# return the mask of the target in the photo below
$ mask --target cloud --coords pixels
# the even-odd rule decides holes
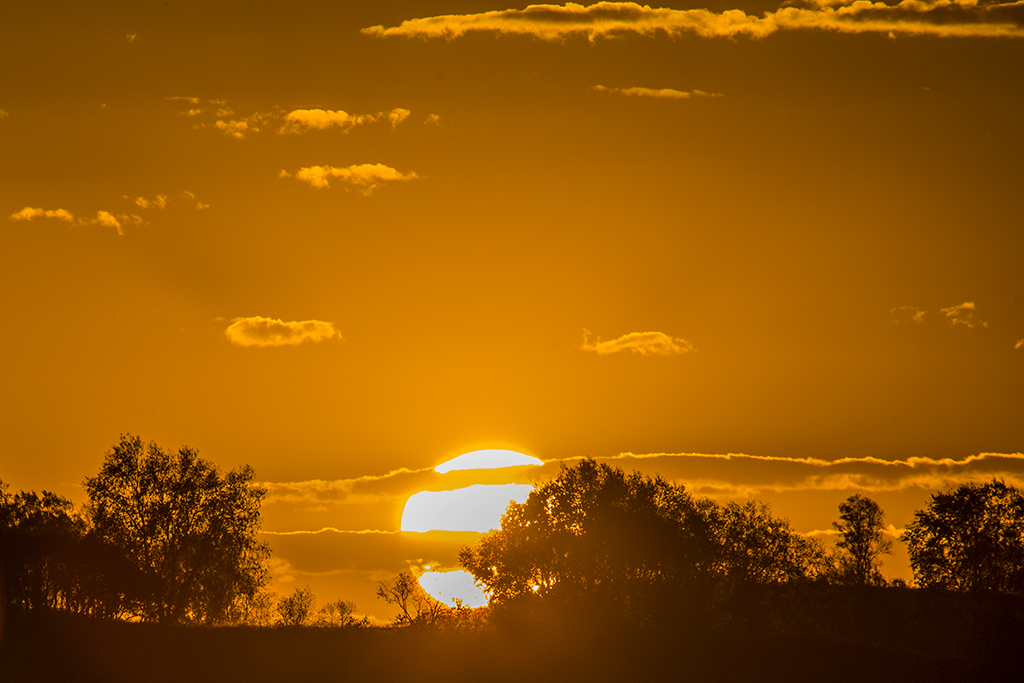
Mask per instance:
[[[165,97],[165,100],[172,101],[184,101],[189,103],[193,105],[198,105],[200,101],[199,97],[182,96],[171,96],[169,97]]]
[[[101,210],[97,212],[97,217],[90,222],[92,223],[115,228],[120,236],[124,234],[121,223],[115,216],[106,211]]]
[[[1024,348],[1024,338],[1023,338],[1015,342],[1014,348],[1015,350],[1019,350],[1023,348]]]
[[[9,113],[5,110],[1,108],[0,109],[0,118],[5,118],[9,116]]]
[[[72,214],[64,209],[48,210],[26,206],[18,212],[11,214],[10,219],[14,221],[29,220],[39,217],[55,218],[69,222],[73,222],[74,218]]]
[[[415,172],[402,173],[393,168],[378,163],[354,165],[343,168],[327,166],[316,166],[300,168],[294,175],[296,179],[306,182],[316,188],[329,188],[329,179],[335,179],[354,188],[363,195],[368,195],[383,183],[398,181],[405,181],[420,178]],[[282,169],[278,177],[294,177]]]
[[[947,322],[951,327],[962,326],[971,329],[978,327],[988,327],[988,324],[977,318],[976,311],[976,307],[974,302],[967,302],[939,310],[946,315]]]
[[[599,461],[632,461],[618,464],[628,470],[658,471],[666,478],[685,484],[694,494],[730,498],[756,498],[771,494],[810,491],[859,491],[869,493],[896,492],[914,489],[925,491],[945,490],[963,483],[1000,477],[1015,486],[1024,487],[1024,456],[1020,453],[1002,454],[990,453],[968,456],[963,459],[916,457],[899,460],[885,460],[869,456],[832,460],[736,454],[663,453],[636,454],[628,452],[613,456],[595,457]],[[548,467],[529,471],[531,477],[544,478],[557,474],[556,466],[579,458],[544,460]]]
[[[894,324],[907,323],[922,323],[926,314],[926,311],[913,306],[902,306],[900,307],[891,309],[890,313]]]
[[[201,210],[210,208],[210,204],[198,201],[196,196],[192,191],[185,190],[180,194],[187,199],[196,201],[195,208],[197,210]]]
[[[135,41],[137,37],[137,34],[133,33],[131,34],[126,34],[126,41],[130,43]]]
[[[140,226],[149,224],[141,217],[134,214],[121,214],[115,215],[103,210],[97,211],[96,218],[79,221],[83,225],[99,225],[116,229],[119,236],[124,236],[124,225],[130,225]]]
[[[290,346],[308,342],[319,342],[332,339],[343,339],[341,333],[335,328],[333,323],[313,320],[290,322],[258,316],[235,318],[225,331],[225,334],[231,342],[239,346],[252,347]]]
[[[621,94],[630,97],[643,97],[667,99],[687,99],[691,97],[704,97],[717,98],[724,96],[717,93],[707,93],[699,90],[695,90],[691,92],[681,91],[667,88],[655,89],[641,87],[619,88],[596,85],[590,89],[601,92]]]
[[[316,130],[323,130],[334,127],[340,128],[345,132],[358,125],[362,125],[384,119],[390,121],[393,129],[410,115],[410,111],[402,108],[396,108],[388,112],[379,112],[375,114],[352,115],[342,110],[304,109],[295,110],[285,115],[283,126],[277,131],[281,134],[296,134]]]
[[[354,534],[358,535],[373,534],[397,534],[401,532],[397,531],[381,530],[376,529],[354,530],[343,530],[332,527],[325,527],[318,530],[307,530],[285,531],[278,532],[261,530],[259,534],[281,536],[310,535],[318,535],[327,532],[342,534]]]
[[[561,5],[537,4],[521,9],[496,10],[476,14],[444,15],[406,20],[394,27],[375,26],[362,29],[363,34],[378,37],[457,38],[469,32],[486,32],[504,35],[525,35],[543,40],[558,41],[580,35],[591,41],[628,34],[651,36],[663,33],[673,38],[690,34],[706,37],[737,37],[763,38],[779,30],[824,30],[842,33],[871,33],[965,37],[1024,37],[1021,21],[1022,2],[1002,4],[980,4],[975,0],[904,0],[894,5],[865,0],[850,2],[816,2],[803,7],[783,7],[756,17],[735,9],[717,13],[704,9],[680,9],[655,8],[630,2],[599,2],[588,6],[572,3]]]
[[[387,113],[387,117],[391,124],[393,130],[407,118],[412,114],[409,110],[401,108],[396,108]]]
[[[224,134],[237,139],[244,139],[247,134],[253,132],[258,132],[259,128],[250,125],[247,120],[231,120],[227,121],[219,120],[214,123],[215,127],[224,132]]]
[[[148,200],[143,197],[136,197],[133,201],[136,205],[143,209],[147,209],[153,207],[161,209],[165,208],[167,204],[167,195],[157,195],[155,199],[152,200]],[[130,197],[124,196],[127,200]]]
[[[353,116],[342,110],[337,111],[318,109],[300,109],[288,113],[284,118],[284,123],[278,132],[282,134],[295,134],[313,130],[323,130],[333,127],[337,127],[346,131],[355,126],[375,120],[374,115],[361,115]]]
[[[423,123],[425,124],[431,124],[440,126],[440,116],[436,114],[431,114],[426,117]]]
[[[626,334],[618,338],[603,342],[599,341],[590,343],[588,339],[590,332],[585,329],[583,343],[579,348],[586,351],[592,351],[601,355],[605,355],[627,350],[643,355],[676,355],[685,353],[693,350],[693,344],[681,338],[673,338],[660,332],[635,332]]]

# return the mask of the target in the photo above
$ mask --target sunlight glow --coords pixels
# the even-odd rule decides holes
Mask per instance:
[[[492,469],[525,465],[543,465],[543,460],[514,451],[495,449],[486,449],[469,452],[458,456],[435,467],[435,472],[442,473],[457,470],[484,469]]]
[[[474,582],[471,574],[462,570],[443,572],[424,572],[418,579],[421,587],[432,597],[452,607],[456,606],[456,600],[460,600],[463,607],[474,608],[487,605],[487,597]]]
[[[457,531],[476,531],[482,533],[500,527],[501,516],[511,501],[524,502],[534,487],[527,484],[508,484],[504,485],[476,485],[448,491],[422,491],[412,495],[405,504],[401,524],[401,531],[424,532],[434,530]]]

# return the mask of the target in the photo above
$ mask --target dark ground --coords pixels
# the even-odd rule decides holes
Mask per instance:
[[[632,680],[829,682],[1024,680],[1024,601],[1012,596],[934,594],[904,589],[863,589],[777,594],[761,598],[716,628],[671,627],[632,629],[555,617],[503,620],[480,632],[440,632],[427,629],[316,629],[312,628],[180,627],[101,621],[60,613],[7,611],[0,639],[0,683],[65,681],[203,683],[311,681],[626,681]]]

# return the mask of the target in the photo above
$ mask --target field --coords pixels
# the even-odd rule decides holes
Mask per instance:
[[[815,596],[779,595],[730,623],[699,629],[680,625],[632,629],[554,615],[499,619],[477,632],[441,631],[425,628],[322,629],[308,628],[184,627],[93,620],[60,613],[7,613],[0,648],[0,680],[27,683],[50,681],[144,681],[176,683],[283,681],[614,681],[626,680],[735,681],[951,681],[1012,680],[1024,663],[1024,602],[1011,597],[934,594],[904,589],[827,591]]]

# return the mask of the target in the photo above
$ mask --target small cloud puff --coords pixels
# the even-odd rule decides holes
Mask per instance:
[[[126,41],[130,43],[135,41],[137,37],[137,34],[133,33],[131,34],[126,34]]]
[[[231,120],[227,121],[219,120],[213,125],[227,135],[239,139],[244,139],[246,135],[251,132],[258,132],[260,129],[254,126],[250,126],[248,121],[244,120]]]
[[[5,118],[9,116],[9,114],[6,110],[2,109],[0,109],[0,118]]]
[[[15,221],[30,220],[39,217],[55,218],[69,222],[73,222],[74,218],[72,214],[64,209],[47,210],[25,206],[22,210],[10,215],[10,219]]]
[[[718,93],[707,93],[703,91],[697,90],[690,92],[676,90],[667,88],[657,89],[642,87],[619,88],[596,85],[589,89],[599,92],[611,93],[624,95],[628,97],[644,97],[666,99],[687,99],[691,97],[702,97],[719,98],[724,96]]]
[[[661,332],[635,332],[627,334],[615,339],[603,342],[599,340],[592,343],[588,342],[589,331],[584,330],[583,344],[578,348],[587,351],[591,351],[601,355],[605,355],[628,350],[641,355],[679,355],[693,350],[693,344],[682,338],[673,338]]]
[[[902,306],[900,307],[891,309],[890,313],[894,324],[907,323],[922,323],[926,314],[926,311],[913,306]]]
[[[1024,338],[1021,339],[1017,341],[1016,341],[1014,345],[1014,349],[1017,350],[1024,349]]]
[[[273,319],[260,316],[235,318],[225,331],[225,335],[233,344],[246,347],[294,346],[306,342],[319,342],[336,338],[343,339],[341,333],[335,328],[333,323],[314,320],[285,322],[279,319]]]
[[[103,210],[97,211],[96,218],[86,221],[79,221],[84,225],[98,225],[115,228],[119,236],[124,236],[124,226],[129,225],[146,225],[147,221],[135,214],[121,214],[115,215]]]
[[[978,319],[976,313],[976,307],[973,301],[964,303],[939,310],[946,315],[947,322],[951,327],[962,326],[971,329],[978,327],[988,327],[988,324]]]
[[[149,200],[143,197],[136,197],[133,201],[136,205],[143,209],[147,209],[153,207],[161,209],[166,208],[168,199],[166,195],[157,195],[155,199]],[[126,195],[125,199],[130,199]]]
[[[426,117],[423,123],[426,125],[431,124],[440,126],[440,116],[436,114],[431,114]]]
[[[383,183],[397,181],[405,181],[420,178],[415,172],[402,173],[391,167],[379,163],[354,165],[343,168],[328,166],[316,166],[300,168],[293,176],[283,169],[279,174],[280,178],[294,177],[317,188],[329,188],[329,179],[336,179],[354,188],[363,195],[368,195]]]

